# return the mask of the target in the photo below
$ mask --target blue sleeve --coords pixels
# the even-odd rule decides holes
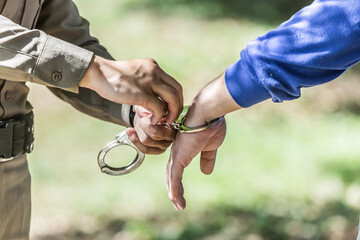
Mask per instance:
[[[290,100],[300,97],[300,88],[309,87],[325,83],[334,79],[360,60],[360,0],[316,0],[310,5],[304,8],[297,13],[288,21],[271,31],[251,42],[247,46],[241,53],[241,59],[228,67],[225,73],[225,79],[228,90],[235,101],[242,107],[248,107],[270,98],[275,102],[281,102],[285,100]]]

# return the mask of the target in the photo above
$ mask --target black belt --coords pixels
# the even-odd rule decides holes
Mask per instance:
[[[11,158],[18,155],[32,152],[34,145],[34,126],[33,113],[31,112],[28,114],[19,116],[9,119],[0,120],[0,158]]]

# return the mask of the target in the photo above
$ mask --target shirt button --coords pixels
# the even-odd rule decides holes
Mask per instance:
[[[53,81],[56,82],[60,81],[62,78],[62,74],[59,72],[53,72],[51,76]]]
[[[8,101],[11,97],[11,93],[8,91],[6,91],[5,94],[5,100]]]

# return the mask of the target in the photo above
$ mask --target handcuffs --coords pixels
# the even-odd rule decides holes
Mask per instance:
[[[103,147],[100,151],[97,158],[99,167],[103,173],[114,176],[118,176],[127,174],[135,170],[141,165],[145,158],[145,154],[140,151],[131,141],[124,130],[124,131],[115,136],[115,140],[110,142]],[[126,165],[121,167],[111,167],[105,163],[105,158],[107,154],[110,150],[114,148],[123,145],[128,146],[133,148],[137,152],[136,156],[133,161]],[[189,106],[184,106],[183,110],[176,121],[170,124],[165,122],[160,124],[162,124],[183,133],[194,133],[203,131],[215,125],[221,121],[225,117],[223,116],[215,119],[200,126],[191,128],[184,125]]]

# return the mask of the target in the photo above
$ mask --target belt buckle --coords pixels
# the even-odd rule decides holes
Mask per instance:
[[[13,127],[14,123],[10,121],[0,121],[0,162],[8,161],[12,159],[13,158],[12,153],[12,147],[13,131]]]

